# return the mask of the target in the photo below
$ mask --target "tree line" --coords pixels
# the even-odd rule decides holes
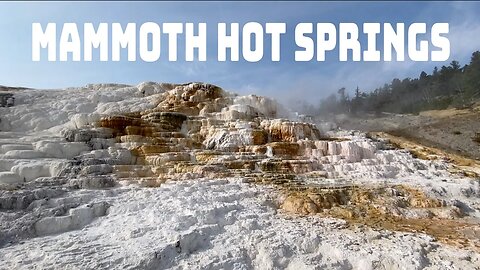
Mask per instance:
[[[303,113],[314,115],[337,114],[343,113],[356,115],[363,114],[379,114],[383,112],[394,113],[417,113],[424,110],[443,109],[450,107],[466,107],[480,99],[480,53],[478,50],[472,54],[470,63],[462,67],[458,61],[453,61],[447,66],[435,67],[429,75],[423,70],[417,79],[406,78],[402,80],[396,78],[383,86],[370,91],[362,91],[357,87],[351,97],[346,88],[341,88],[335,93],[328,96],[320,101],[319,107],[311,106],[303,106]]]

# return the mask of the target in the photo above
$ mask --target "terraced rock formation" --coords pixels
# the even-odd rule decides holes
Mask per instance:
[[[173,84],[144,83],[135,87],[111,84],[89,85],[81,89],[39,92],[24,90],[15,93],[15,106],[1,109],[6,111],[0,126],[0,210],[4,211],[0,228],[3,233],[0,244],[25,238],[79,229],[98,217],[108,215],[109,202],[98,198],[108,197],[110,189],[132,186],[152,187],[183,180],[241,179],[242,182],[275,187],[278,192],[275,201],[276,207],[289,214],[314,215],[344,219],[351,224],[362,224],[374,228],[427,233],[445,241],[450,237],[462,242],[462,247],[477,249],[480,241],[467,235],[479,233],[476,214],[480,210],[478,181],[451,173],[449,164],[443,161],[417,159],[407,150],[396,150],[387,140],[369,138],[358,132],[320,131],[314,123],[303,121],[271,99],[254,95],[238,96],[213,85],[201,83]],[[466,229],[459,233],[448,230],[429,229],[434,222],[444,224],[446,229],[460,226]]]

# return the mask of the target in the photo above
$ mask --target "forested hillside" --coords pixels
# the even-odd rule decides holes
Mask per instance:
[[[382,87],[372,90],[364,90],[357,88],[350,95],[348,89],[342,88],[335,93],[322,100],[319,107],[311,106],[304,106],[304,113],[317,115],[318,114],[341,113],[355,114],[388,112],[393,113],[417,113],[425,110],[440,109],[444,109],[448,107],[465,107],[480,99],[480,52],[476,51],[472,55],[470,63],[462,67],[458,61],[452,61],[448,66],[436,67],[429,75],[424,71],[421,72],[418,78],[406,78],[402,80],[396,78]]]

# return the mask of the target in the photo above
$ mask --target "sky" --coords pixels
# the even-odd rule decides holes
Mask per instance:
[[[472,53],[480,48],[480,2],[418,2],[414,1],[400,2],[298,2],[217,2],[127,2],[0,2],[0,85],[19,86],[47,89],[81,86],[91,83],[122,83],[135,85],[144,81],[183,83],[193,81],[201,81],[216,84],[225,89],[242,94],[266,95],[284,101],[303,99],[313,103],[342,87],[352,93],[357,86],[367,92],[388,82],[394,78],[417,77],[423,71],[430,73],[434,66],[448,65],[452,60],[458,60],[462,65],[468,63]],[[32,23],[45,24],[52,22],[62,25],[69,22],[77,23],[79,27],[86,23],[134,23],[155,22],[207,23],[208,40],[207,62],[185,62],[183,48],[185,40],[181,37],[178,42],[179,59],[175,62],[169,62],[163,50],[161,60],[151,63],[142,61],[128,62],[124,56],[120,62],[100,62],[96,53],[92,62],[48,62],[44,56],[40,62],[32,62]],[[444,62],[383,62],[339,62],[337,53],[327,54],[326,61],[294,62],[294,51],[298,49],[294,39],[294,27],[301,22],[330,22],[336,24],[343,22],[357,23],[360,27],[364,22],[403,23],[407,26],[414,22],[427,22],[427,28],[438,22],[447,22],[450,26],[449,38],[451,46],[450,59]],[[245,61],[233,62],[217,62],[216,24],[237,22],[241,25],[251,21],[263,24],[269,22],[283,22],[287,24],[287,32],[281,39],[281,62],[272,62],[269,58],[269,39],[265,38],[265,58],[259,62],[251,63]],[[383,35],[379,33],[377,46],[382,42]],[[362,49],[367,47],[363,39]],[[168,45],[163,41],[162,46]]]

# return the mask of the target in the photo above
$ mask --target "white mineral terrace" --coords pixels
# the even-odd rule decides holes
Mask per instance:
[[[313,123],[306,123],[272,99],[252,95],[238,96],[211,85],[196,83],[177,85],[147,82],[136,86],[105,84],[58,90],[12,90],[14,105],[0,108],[0,269],[340,269],[478,269],[480,262],[479,248],[447,244],[426,233],[374,228],[361,224],[350,227],[345,220],[327,216],[320,210],[302,212],[295,201],[290,208],[284,204],[289,186],[279,189],[275,180],[293,177],[298,185],[335,187],[350,186],[389,186],[402,185],[417,189],[442,204],[439,209],[403,207],[398,200],[386,209],[405,219],[434,218],[472,223],[471,236],[473,243],[480,243],[480,180],[451,173],[447,162],[414,158],[408,151],[390,148],[385,141],[368,139],[363,133],[320,129]],[[274,181],[257,184],[268,178]]]

